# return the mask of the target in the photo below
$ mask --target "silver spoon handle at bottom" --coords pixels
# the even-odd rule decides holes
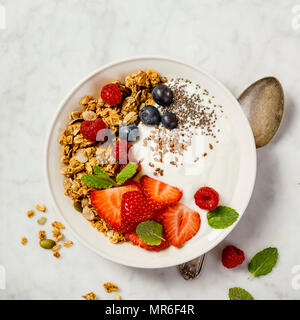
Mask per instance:
[[[182,264],[178,265],[178,269],[181,274],[185,280],[195,279],[200,273],[202,268],[205,256],[205,254],[202,255],[192,260]]]

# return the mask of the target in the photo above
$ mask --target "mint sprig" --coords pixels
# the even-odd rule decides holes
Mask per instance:
[[[229,291],[228,295],[230,300],[254,300],[253,296],[248,292],[244,289],[237,287],[232,287],[234,288],[230,288]]]
[[[81,177],[81,181],[87,185],[87,186],[99,189],[106,189],[110,188],[115,185],[115,182],[111,179],[108,177],[103,177],[95,175],[84,175]]]
[[[136,228],[136,232],[140,238],[143,242],[149,245],[160,245],[162,241],[166,240],[162,237],[163,227],[160,223],[157,222],[152,220],[148,220],[148,221],[141,222]]]
[[[81,181],[90,187],[100,189],[106,189],[110,188],[114,186],[118,186],[123,184],[135,174],[137,170],[138,166],[136,163],[130,162],[121,170],[121,172],[116,176],[116,181],[110,177],[104,169],[99,166],[94,166],[93,169],[94,174],[90,174],[84,175],[81,177]]]
[[[220,206],[215,209],[207,213],[207,217],[208,223],[212,228],[219,229],[224,229],[232,225],[237,219],[239,215],[235,210],[229,207],[224,206]]]
[[[278,252],[277,248],[275,248],[269,247],[257,253],[251,260],[248,266],[248,271],[252,274],[250,277],[254,276],[255,277],[261,276],[270,273],[275,265],[276,265],[278,257]]]
[[[129,179],[133,177],[135,174],[137,170],[138,166],[138,164],[131,162],[129,162],[121,171],[116,177],[116,181],[118,185],[121,185]]]

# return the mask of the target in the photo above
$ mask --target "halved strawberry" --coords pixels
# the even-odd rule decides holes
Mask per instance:
[[[201,221],[200,216],[197,212],[192,210],[181,203],[177,203],[177,204],[169,206],[163,213],[163,224],[165,232],[166,232],[167,238],[171,245],[178,247],[182,246],[185,242],[189,240],[196,235],[200,228]]]
[[[141,240],[135,231],[129,231],[124,234],[125,238],[129,241],[130,241],[135,245],[137,245],[144,249],[154,251],[160,251],[169,247],[169,245],[168,241],[162,241],[160,245],[156,246],[152,245],[148,245]],[[164,235],[163,236],[164,238]]]
[[[145,196],[154,210],[158,211],[163,209],[170,205],[177,203],[181,199],[182,195],[182,191],[176,187],[167,184],[158,180],[149,177],[145,175],[141,179],[141,184],[142,190]]]
[[[135,230],[138,224],[144,221],[153,219],[155,214],[152,208],[149,204],[144,196],[141,191],[131,191],[123,194],[122,198],[121,207],[121,222],[123,231]]]
[[[136,185],[126,185],[126,186],[111,188],[110,189],[93,191],[91,194],[91,201],[93,206],[97,211],[97,212],[108,224],[114,231],[122,232],[121,210],[122,196],[125,193],[131,191],[140,191],[140,187]]]

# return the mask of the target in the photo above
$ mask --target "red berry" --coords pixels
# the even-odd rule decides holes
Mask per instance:
[[[239,265],[243,262],[245,258],[244,253],[243,251],[235,247],[236,246],[229,245],[223,249],[222,256],[222,264],[227,268],[233,268]]]
[[[91,194],[91,201],[93,206],[97,212],[113,230],[119,232],[124,232],[123,228],[121,214],[122,197],[126,192],[135,191],[140,191],[140,187],[136,185],[125,185],[127,186],[118,187],[102,190],[93,191]]]
[[[104,138],[106,126],[105,122],[101,119],[97,119],[93,121],[84,121],[81,123],[80,130],[84,138],[90,141],[101,141],[102,138]],[[100,131],[103,130],[102,132]]]
[[[178,247],[182,246],[186,242],[196,235],[200,228],[201,222],[200,215],[195,211],[191,209],[180,203],[178,203],[168,207],[163,214],[163,226],[168,240],[171,245]]]
[[[145,175],[141,178],[141,182],[142,190],[145,196],[154,210],[159,211],[165,208],[170,205],[177,203],[181,199],[182,195],[182,191],[176,187],[167,184],[158,180],[149,177]]]
[[[101,91],[101,97],[104,102],[110,105],[116,105],[121,103],[122,99],[122,94],[120,89],[118,85],[116,84],[108,84],[104,86]]]
[[[219,194],[213,189],[209,187],[203,187],[198,190],[194,196],[195,202],[198,207],[204,210],[210,211],[215,209],[218,205],[219,201]]]
[[[155,214],[153,210],[143,195],[141,191],[132,191],[124,193],[122,196],[121,209],[121,219],[122,223],[123,231],[135,230],[138,224],[144,221],[153,219]]]

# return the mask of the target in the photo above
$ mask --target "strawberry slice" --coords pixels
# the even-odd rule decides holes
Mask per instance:
[[[104,190],[98,190],[91,193],[91,201],[93,206],[97,211],[97,212],[108,224],[114,231],[122,232],[121,207],[122,199],[122,195],[127,192],[132,191],[140,191],[140,187],[136,185],[127,185],[125,186],[112,188]]]
[[[170,205],[177,203],[181,199],[182,195],[182,191],[176,187],[174,187],[145,175],[141,179],[141,184],[142,190],[146,198],[154,210],[158,211],[163,209]]]
[[[138,224],[144,221],[153,219],[155,214],[152,208],[147,201],[141,191],[131,191],[123,194],[122,198],[121,207],[121,220],[123,231],[134,230]]]
[[[135,231],[129,231],[128,233],[127,231],[124,235],[127,240],[131,242],[135,245],[137,245],[144,249],[152,251],[160,251],[169,247],[169,245],[168,241],[162,241],[160,245],[156,246],[152,245],[148,245],[141,240]],[[162,236],[165,238],[165,235]]]
[[[178,247],[182,246],[185,242],[189,240],[196,235],[200,228],[201,221],[200,216],[197,212],[192,210],[181,203],[177,203],[177,204],[170,206],[164,211],[163,218],[163,224],[165,232],[166,232],[167,238],[171,245]]]

